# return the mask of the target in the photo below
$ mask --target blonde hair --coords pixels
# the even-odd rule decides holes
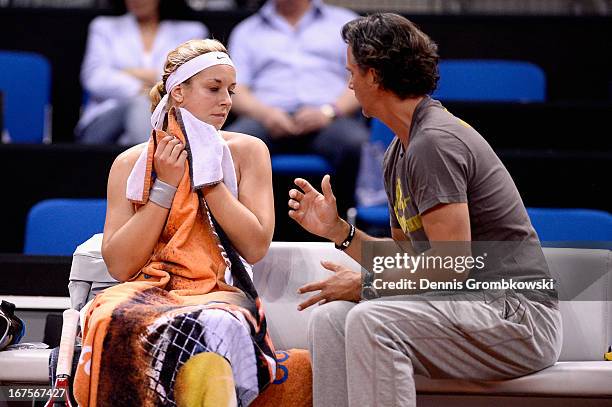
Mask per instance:
[[[151,111],[153,112],[163,97],[167,93],[165,87],[168,77],[179,67],[188,61],[200,55],[210,52],[218,51],[227,53],[225,46],[219,41],[212,39],[199,39],[197,40],[190,40],[180,45],[168,54],[164,67],[164,72],[162,78],[151,90],[149,94],[151,102]]]

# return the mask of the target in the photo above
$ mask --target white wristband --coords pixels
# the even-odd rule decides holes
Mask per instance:
[[[177,188],[170,185],[164,182],[159,179],[156,179],[150,191],[149,200],[162,207],[167,209],[171,208],[174,196],[177,190]]]

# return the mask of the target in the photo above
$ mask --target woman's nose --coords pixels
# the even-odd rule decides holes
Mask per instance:
[[[221,100],[221,104],[226,105],[231,105],[232,101],[230,92],[228,91],[224,92],[223,91],[223,96]]]

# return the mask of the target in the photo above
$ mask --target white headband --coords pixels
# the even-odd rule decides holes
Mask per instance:
[[[151,117],[151,123],[154,129],[160,129],[163,125],[163,117],[167,110],[170,92],[177,86],[201,71],[210,67],[217,65],[229,65],[235,67],[227,54],[223,52],[208,52],[192,59],[188,61],[176,69],[176,71],[169,75],[165,86],[166,90],[166,94],[159,102]]]

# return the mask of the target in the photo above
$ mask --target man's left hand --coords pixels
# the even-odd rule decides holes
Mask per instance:
[[[298,293],[302,294],[308,292],[319,291],[319,292],[297,306],[299,311],[303,310],[317,303],[322,304],[328,302],[339,300],[358,302],[361,297],[361,273],[352,271],[346,267],[327,261],[321,261],[321,265],[325,268],[333,272],[332,276],[324,280],[307,284],[298,289]]]
[[[320,108],[314,107],[303,107],[294,114],[294,119],[298,132],[298,134],[303,135],[314,132],[326,127],[331,123],[333,119],[325,115]]]

